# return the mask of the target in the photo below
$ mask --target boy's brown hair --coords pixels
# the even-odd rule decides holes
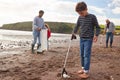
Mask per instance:
[[[85,2],[81,2],[77,3],[76,7],[75,11],[76,9],[76,12],[83,11],[87,9],[87,6]]]

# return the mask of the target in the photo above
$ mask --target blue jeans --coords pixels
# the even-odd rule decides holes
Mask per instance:
[[[110,45],[112,45],[113,41],[113,33],[111,32],[107,32],[106,35],[106,45],[108,45],[109,39],[110,37]]]
[[[38,45],[41,45],[40,38],[40,33],[41,32],[33,31],[33,39],[34,39],[32,43],[34,46],[36,43],[38,38]]]
[[[93,39],[87,39],[81,38],[80,41],[80,49],[81,61],[82,68],[83,66],[85,71],[89,71],[90,65],[90,63],[91,51]]]

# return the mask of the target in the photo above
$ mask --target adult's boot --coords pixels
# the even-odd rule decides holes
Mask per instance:
[[[37,49],[40,49],[38,48],[42,46],[40,45],[39,43],[37,46]]]
[[[31,52],[34,53],[34,44],[32,44],[31,47]]]

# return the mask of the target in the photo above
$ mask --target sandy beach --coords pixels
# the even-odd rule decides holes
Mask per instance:
[[[48,51],[46,51],[42,54],[31,54],[30,48],[31,40],[23,41],[8,41],[10,40],[5,41],[1,40],[0,45],[0,80],[83,80],[75,73],[80,69],[81,69],[80,63],[79,48],[79,36],[78,39],[73,41],[71,46],[69,55],[66,67],[66,69],[71,77],[68,79],[63,79],[61,76],[61,74],[65,57],[67,50],[69,42],[69,39],[65,39],[61,40],[56,38],[49,41],[50,43],[50,47]],[[119,73],[120,67],[120,63],[119,65],[120,57],[120,36],[115,36],[113,47],[114,48],[105,48],[105,36],[100,35],[98,42],[93,44],[91,61],[90,76],[90,78],[85,80],[119,80],[120,78],[120,71]]]

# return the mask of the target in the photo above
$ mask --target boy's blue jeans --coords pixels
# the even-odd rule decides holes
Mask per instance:
[[[34,39],[32,43],[34,46],[36,43],[38,38],[38,45],[41,45],[40,38],[40,32],[34,31],[33,33],[33,37]]]
[[[81,64],[85,71],[89,71],[90,65],[91,51],[93,39],[88,39],[80,38],[80,50],[81,60]]]
[[[109,37],[110,39],[110,45],[112,45],[113,41],[113,33],[111,32],[107,32],[106,35],[106,45],[108,45]]]

